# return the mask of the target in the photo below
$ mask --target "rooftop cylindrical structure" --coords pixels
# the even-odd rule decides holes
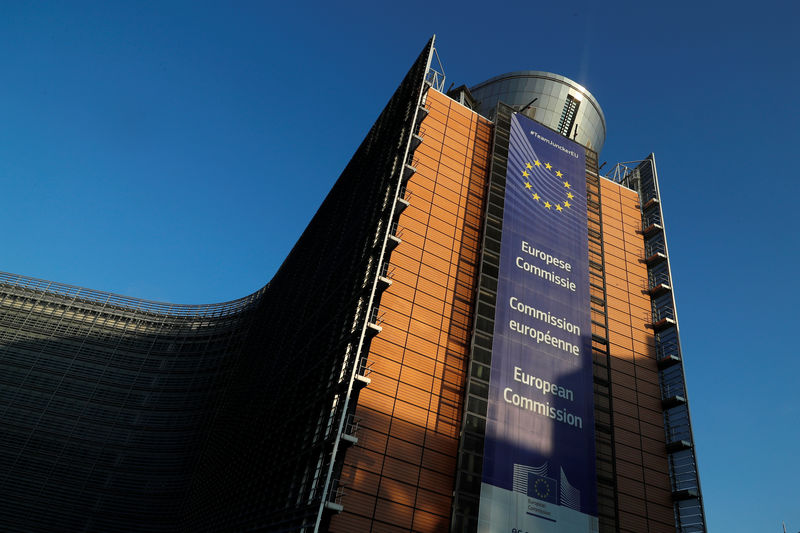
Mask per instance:
[[[498,101],[513,107],[539,122],[584,145],[598,153],[602,150],[606,134],[606,124],[603,112],[599,104],[589,91],[579,84],[561,75],[539,71],[515,71],[491,78],[470,88],[471,95],[478,101],[478,112],[491,120]]]

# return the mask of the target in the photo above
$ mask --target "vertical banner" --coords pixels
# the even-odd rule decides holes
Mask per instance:
[[[589,302],[588,233],[584,147],[517,113],[511,120],[500,261],[478,529],[482,533],[594,532],[598,530],[595,467],[590,307]]]

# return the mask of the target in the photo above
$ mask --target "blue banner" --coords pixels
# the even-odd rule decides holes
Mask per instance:
[[[511,122],[496,310],[478,532],[585,532],[598,531],[595,468],[591,334],[589,295],[587,210],[584,147],[519,114],[513,114]]]

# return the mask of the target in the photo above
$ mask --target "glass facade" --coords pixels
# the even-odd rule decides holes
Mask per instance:
[[[705,531],[654,159],[607,180],[598,175],[597,155],[605,140],[605,118],[590,92],[561,75],[524,70],[495,77],[470,89],[480,115],[434,88],[430,67],[435,52],[431,38],[269,285],[242,299],[221,304],[186,306],[149,302],[0,272],[0,531],[342,531],[476,531],[492,353],[511,116],[519,111],[585,146],[595,454],[600,532]]]
[[[390,254],[403,241],[397,226],[409,177],[414,173],[413,149],[419,144],[419,124],[426,112],[420,105],[433,46],[430,40],[269,285],[236,302],[196,306],[180,306],[140,300],[8,274],[0,274],[0,463],[3,467],[0,489],[0,531],[73,531],[325,531],[338,505],[344,453],[353,440],[353,417],[360,390],[369,382],[366,357],[373,337],[381,330],[379,310]]]
[[[213,404],[220,391],[228,365],[242,350],[248,318],[261,299],[262,291],[236,301],[221,304],[194,306],[161,304],[8,274],[0,274],[0,464],[4,465],[0,487],[0,528],[4,531],[176,531],[180,526],[180,510],[189,487],[201,443],[209,428]]]
[[[470,88],[471,95],[478,101],[478,111],[492,121],[498,102],[506,104],[543,124],[588,147],[597,153],[601,153],[606,135],[606,123],[602,109],[590,92],[580,85],[566,77],[556,74],[538,71],[515,71],[491,78]],[[569,127],[565,128],[565,120]]]

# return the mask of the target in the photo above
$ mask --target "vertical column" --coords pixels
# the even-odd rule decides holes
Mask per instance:
[[[443,531],[448,527],[452,502],[456,450],[458,442],[478,252],[478,241],[488,158],[489,124],[476,114],[434,90],[428,90],[427,105],[429,113],[420,130],[423,141],[414,154],[416,172],[407,183],[407,206],[397,222],[403,239],[393,252],[386,275],[392,281],[381,297],[381,330],[372,341],[368,357],[370,384],[360,391],[355,415],[358,425],[357,444],[348,449],[341,477],[345,492],[342,502],[345,511],[332,518],[330,531]]]
[[[602,180],[604,250],[607,291],[611,380],[618,500],[619,530],[632,532],[659,532],[674,531],[667,462],[662,425],[663,409],[661,403],[653,332],[646,327],[650,322],[650,301],[644,289],[647,282],[647,268],[641,261],[644,256],[644,242],[642,238],[638,194],[610,181]]]

